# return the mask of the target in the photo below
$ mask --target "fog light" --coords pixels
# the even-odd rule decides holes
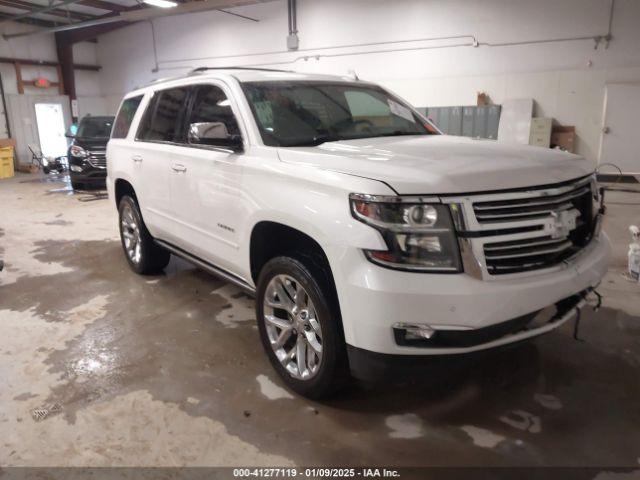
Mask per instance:
[[[420,324],[414,324],[398,323],[393,326],[394,330],[395,329],[404,331],[404,340],[412,340],[431,339],[435,335],[436,331],[428,325]]]
[[[77,165],[72,165],[69,167],[71,171],[76,172],[82,172],[82,167],[81,167]]]

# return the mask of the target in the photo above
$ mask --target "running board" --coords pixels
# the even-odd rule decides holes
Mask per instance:
[[[212,264],[193,255],[173,245],[161,240],[155,239],[156,243],[169,251],[173,254],[202,269],[222,279],[234,284],[242,289],[246,293],[255,296],[255,288],[237,276]]]

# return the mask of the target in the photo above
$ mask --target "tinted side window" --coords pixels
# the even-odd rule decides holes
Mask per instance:
[[[240,130],[237,121],[231,107],[230,102],[225,94],[219,87],[208,85],[198,87],[189,122],[190,125],[201,123],[220,123],[224,125],[228,134],[233,135],[240,135]]]
[[[141,140],[175,142],[181,140],[181,131],[183,107],[185,106],[188,90],[185,88],[176,88],[157,92],[149,105],[142,122],[137,136]]]
[[[111,136],[113,138],[126,138],[134,116],[143,97],[142,95],[126,99],[123,103],[119,111],[115,121]]]

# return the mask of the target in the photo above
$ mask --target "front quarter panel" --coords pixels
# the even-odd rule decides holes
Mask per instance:
[[[333,269],[333,263],[340,260],[330,255],[339,247],[347,246],[362,249],[386,249],[385,243],[377,231],[353,218],[350,211],[349,194],[354,192],[387,195],[394,195],[393,191],[383,183],[373,180],[319,169],[314,167],[286,164],[273,156],[274,149],[267,147],[255,147],[250,154],[246,156],[243,174],[243,190],[246,196],[246,223],[243,229],[241,247],[245,261],[243,272],[245,278],[250,278],[249,251],[252,227],[263,221],[277,222],[301,231],[317,241],[325,252]],[[260,150],[271,151],[271,158]]]

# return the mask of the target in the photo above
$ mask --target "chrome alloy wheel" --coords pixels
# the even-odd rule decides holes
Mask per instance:
[[[290,375],[296,379],[307,380],[315,376],[320,366],[322,359],[322,333],[314,305],[305,289],[292,277],[284,274],[280,274],[271,279],[266,288],[263,301],[263,311],[266,330],[270,344],[277,358]]]
[[[138,264],[141,259],[141,236],[140,229],[132,208],[130,205],[126,205],[122,210],[121,223],[121,229],[126,253],[129,258],[134,264]]]

